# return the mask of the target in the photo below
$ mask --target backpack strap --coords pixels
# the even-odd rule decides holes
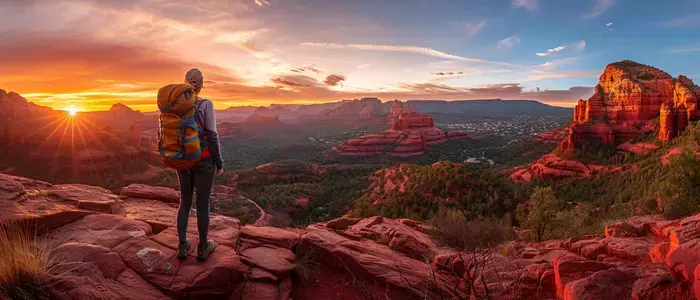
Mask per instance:
[[[197,125],[202,129],[202,132],[204,129],[204,112],[200,107],[205,101],[209,101],[210,102],[211,101],[205,98],[200,98],[198,97],[195,102],[194,105],[196,110],[196,114],[195,119],[197,121]]]
[[[211,101],[205,98],[199,98],[199,96],[196,100],[194,105],[195,109],[195,121],[200,129],[200,134],[201,140],[200,138],[201,149],[203,149],[207,148],[209,144],[207,139],[204,139],[205,132],[204,123],[204,110],[199,107],[206,101],[210,102]]]

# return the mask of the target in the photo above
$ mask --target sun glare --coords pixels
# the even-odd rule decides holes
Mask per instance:
[[[69,117],[70,116],[76,116],[79,110],[79,109],[73,106],[71,106],[71,107],[67,109]]]

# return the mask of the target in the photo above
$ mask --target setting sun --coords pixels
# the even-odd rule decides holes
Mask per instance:
[[[67,109],[69,116],[76,116],[79,110],[79,109],[73,106],[71,106],[71,107]]]

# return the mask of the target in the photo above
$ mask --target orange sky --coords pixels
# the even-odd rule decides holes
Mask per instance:
[[[314,103],[366,97],[377,97],[383,100],[438,99],[447,100],[497,98],[508,99],[532,99],[563,106],[573,106],[575,100],[592,95],[592,85],[548,90],[539,89],[538,81],[562,78],[596,78],[601,70],[558,71],[549,63],[528,65],[461,56],[422,46],[377,44],[371,42],[395,39],[401,33],[356,15],[315,16],[307,25],[302,19],[285,19],[285,11],[291,10],[280,1],[226,0],[201,2],[141,0],[75,0],[59,1],[35,0],[27,3],[0,4],[0,17],[4,24],[11,24],[0,31],[0,58],[0,88],[18,93],[38,104],[62,110],[74,106],[82,110],[105,110],[117,102],[144,111],[155,111],[155,98],[158,88],[169,83],[182,82],[183,73],[192,66],[203,70],[206,82],[202,96],[212,99],[218,109],[236,105],[261,105],[293,103]],[[344,44],[327,43],[328,37],[343,37]]]

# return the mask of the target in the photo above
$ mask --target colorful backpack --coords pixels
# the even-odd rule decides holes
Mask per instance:
[[[184,170],[193,167],[201,158],[202,151],[206,146],[206,142],[203,136],[202,122],[197,108],[198,102],[193,87],[188,84],[171,84],[161,88],[158,93],[158,107],[161,113],[159,119],[158,144],[158,150],[165,166],[178,170]]]

